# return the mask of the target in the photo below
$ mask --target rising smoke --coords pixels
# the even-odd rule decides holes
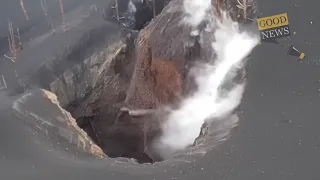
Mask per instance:
[[[259,37],[246,32],[240,32],[237,22],[233,22],[228,16],[227,13],[223,13],[223,17],[219,19],[212,17],[215,21],[211,22],[216,31],[212,34],[216,40],[212,44],[213,51],[217,52],[217,59],[212,59],[210,63],[200,67],[195,67],[198,73],[196,77],[196,81],[198,86],[198,91],[191,96],[183,101],[179,109],[172,111],[163,127],[163,134],[157,142],[155,148],[159,151],[163,158],[167,158],[176,152],[183,150],[194,143],[195,140],[199,135],[202,126],[204,122],[213,123],[216,121],[223,121],[224,126],[220,126],[213,131],[226,132],[238,124],[237,118],[230,119],[225,117],[230,116],[241,101],[245,86],[244,82],[236,84],[233,80],[238,69],[243,67],[245,58],[259,42]],[[185,22],[196,28],[208,15],[213,16],[213,12],[210,12],[211,6],[211,0],[184,0],[184,8],[186,15]],[[233,88],[225,91],[222,87],[226,81],[234,83]]]

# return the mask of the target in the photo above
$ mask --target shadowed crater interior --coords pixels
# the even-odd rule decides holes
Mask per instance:
[[[86,131],[91,138],[104,152],[108,156],[112,158],[121,157],[136,159],[138,163],[153,163],[154,159],[151,158],[146,154],[141,146],[141,142],[143,142],[144,134],[141,124],[137,123],[126,114],[120,111],[126,97],[126,92],[130,83],[135,63],[135,41],[138,35],[138,30],[142,29],[151,21],[155,14],[159,14],[165,5],[166,1],[156,1],[157,10],[153,11],[153,5],[151,1],[133,1],[124,0],[118,1],[119,13],[119,22],[117,19],[115,5],[105,12],[110,12],[104,15],[104,19],[126,29],[113,37],[113,40],[109,41],[106,46],[102,46],[100,49],[84,59],[83,63],[77,64],[65,70],[60,77],[54,80],[50,85],[50,90],[56,94],[60,102],[67,111],[69,111],[76,120],[79,127]],[[117,119],[125,119],[126,121],[122,122],[120,121],[116,122]],[[99,36],[96,30],[95,37]],[[83,46],[87,45],[84,41]]]
[[[104,19],[99,16],[104,23],[107,21],[109,24],[103,24],[87,33],[74,46],[70,47],[52,60],[46,61],[42,63],[38,71],[29,79],[25,80],[31,84],[38,84],[43,88],[48,89],[57,96],[60,104],[66,110],[71,113],[72,117],[76,119],[78,126],[84,130],[88,135],[103,151],[108,156],[112,158],[120,157],[131,158],[135,159],[138,163],[153,163],[157,161],[162,161],[163,159],[153,156],[146,152],[145,147],[146,131],[145,124],[130,116],[128,112],[121,110],[124,106],[125,101],[136,61],[136,40],[138,36],[139,30],[143,29],[153,18],[161,12],[169,0],[157,0],[154,5],[152,1],[130,0],[118,0],[118,15],[114,5],[103,12]],[[205,148],[209,148],[212,144],[205,147],[201,146],[211,139],[204,140],[200,138],[195,142],[194,146],[186,150],[192,152],[203,152]],[[200,136],[210,133],[207,125],[201,132]],[[159,131],[159,125],[148,129],[148,131]],[[218,127],[224,126],[223,121],[218,121],[221,123],[214,126]],[[114,22],[111,27],[109,21]],[[146,136],[155,136],[152,133]],[[118,26],[113,26],[115,22]]]

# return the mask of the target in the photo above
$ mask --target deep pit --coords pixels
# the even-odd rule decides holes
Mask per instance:
[[[119,1],[119,10],[120,22],[116,21],[115,11],[112,7],[112,14],[105,19],[133,31],[128,33],[121,44],[115,44],[115,48],[109,47],[108,53],[114,53],[114,57],[108,70],[105,70],[101,77],[114,76],[110,79],[104,78],[97,80],[96,86],[89,91],[85,89],[88,86],[79,86],[78,92],[84,92],[84,96],[77,96],[71,101],[59,99],[63,102],[65,108],[75,117],[79,127],[86,131],[91,138],[104,152],[109,157],[114,158],[121,157],[134,159],[139,163],[154,163],[155,159],[150,158],[144,151],[141,145],[144,140],[144,131],[141,123],[135,123],[128,113],[120,111],[126,96],[126,92],[132,75],[132,71],[134,67],[134,61],[135,47],[134,43],[139,31],[145,27],[154,17],[154,13],[159,14],[168,1],[156,1],[156,5],[157,9],[153,13],[152,3],[146,0],[142,4],[139,0],[135,3],[136,13],[130,12],[128,8],[129,1]],[[71,73],[67,72],[58,80],[51,84],[51,88],[55,93],[63,91],[61,86],[59,87],[56,85],[63,83],[68,84],[66,79],[73,79],[73,83],[81,84],[81,78],[74,76],[76,69],[75,67]],[[124,118],[124,121],[119,120]],[[67,77],[71,75],[73,77]],[[115,122],[116,119],[119,121]]]
[[[153,18],[153,11],[151,2],[137,3],[136,6],[137,10],[135,14],[128,12],[127,3],[130,1],[119,1],[119,14],[121,18],[121,22],[117,21],[113,11],[112,19],[106,19],[122,26],[127,25],[126,29],[131,29],[131,32],[126,31],[120,36],[125,36],[119,43],[111,44],[106,48],[85,60],[86,62],[81,65],[77,65],[70,70],[65,71],[61,77],[50,84],[51,90],[58,95],[60,101],[65,109],[70,112],[77,122],[79,127],[83,129],[88,135],[104,152],[109,157],[114,158],[121,157],[134,159],[139,163],[154,163],[164,160],[156,154],[152,153],[146,153],[144,147],[144,140],[151,139],[158,133],[160,128],[159,124],[148,125],[154,130],[145,130],[146,123],[141,123],[141,117],[131,117],[127,112],[119,110],[123,107],[124,101],[126,97],[126,92],[132,76],[135,61],[134,57],[136,52],[135,41],[138,35],[138,31],[144,28]],[[94,67],[85,67],[90,63],[98,61],[98,69],[103,67],[106,56],[111,56],[110,66],[104,69],[100,76],[96,79],[94,85],[89,90],[87,85],[83,85],[92,80],[85,76],[97,76],[95,75],[89,75],[96,70]],[[155,13],[159,14],[168,1],[156,1],[156,9]],[[201,138],[199,143],[204,142]],[[144,118],[152,118],[148,116]],[[198,145],[196,141],[194,145]]]
[[[125,111],[120,110],[126,97],[126,91],[130,82],[132,72],[134,65],[134,59],[133,59],[135,51],[134,43],[137,33],[131,31],[125,39],[123,46],[118,46],[110,52],[115,53],[110,66],[100,77],[102,78],[97,81],[95,87],[89,90],[86,90],[87,86],[78,85],[86,82],[85,77],[79,78],[71,83],[78,87],[78,92],[86,92],[84,96],[79,95],[71,101],[61,98],[59,102],[64,102],[64,108],[76,119],[78,126],[84,130],[88,135],[104,152],[109,157],[114,158],[121,157],[134,159],[139,163],[154,163],[155,159],[150,158],[144,151],[142,144],[145,138],[143,128],[144,124],[137,122]],[[55,93],[59,93],[69,86],[68,79],[75,79],[73,73],[70,78],[67,72],[65,75],[51,84],[51,88]],[[65,83],[65,86],[57,86],[57,84],[62,84]],[[73,94],[68,92],[65,94]],[[63,95],[59,97],[67,97]],[[120,50],[116,48],[121,48]]]
[[[152,118],[148,115],[141,117],[133,117],[129,115],[127,111],[122,110],[132,76],[135,63],[136,51],[136,41],[139,31],[145,27],[154,17],[153,5],[150,0],[141,2],[137,0],[136,7],[136,13],[129,12],[128,5],[129,0],[123,0],[119,5],[119,11],[120,21],[116,20],[115,9],[111,7],[103,16],[108,22],[114,22],[118,27],[111,31],[109,26],[99,28],[87,34],[72,48],[66,50],[66,53],[60,56],[51,62],[44,63],[35,75],[31,79],[56,94],[62,107],[71,113],[72,117],[76,119],[78,126],[84,130],[88,135],[103,151],[109,157],[114,158],[121,157],[134,159],[139,163],[155,163],[163,160],[156,155],[145,150],[145,140],[154,138],[160,128],[159,123],[151,124],[146,123],[145,119]],[[189,148],[185,151],[195,151],[197,148],[201,152],[216,145],[217,139],[211,139],[206,135],[210,134],[208,126],[203,126],[202,131],[191,148]],[[157,8],[155,12],[158,15],[168,2],[168,0],[159,1],[155,4]],[[210,128],[214,126],[218,128],[224,125],[222,120],[215,124],[211,124]]]

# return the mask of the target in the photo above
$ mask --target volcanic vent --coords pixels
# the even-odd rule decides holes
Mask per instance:
[[[216,145],[220,140],[225,138],[236,124],[238,119],[233,111],[239,104],[243,91],[243,79],[239,82],[233,82],[238,72],[243,72],[243,60],[253,47],[256,39],[240,35],[238,31],[230,30],[229,24],[222,24],[218,27],[212,26],[216,31],[209,31],[204,25],[210,26],[216,18],[211,16],[205,18],[205,21],[193,27],[188,25],[182,25],[185,3],[181,0],[174,0],[166,6],[166,2],[162,1],[164,9],[159,16],[160,10],[153,11],[151,1],[131,1],[122,1],[118,4],[119,20],[113,12],[113,17],[106,14],[103,16],[110,21],[110,18],[124,29],[112,31],[112,38],[106,39],[104,44],[95,49],[94,53],[85,56],[83,61],[64,70],[61,75],[48,85],[52,91],[57,95],[61,105],[71,113],[81,128],[85,130],[92,139],[104,152],[107,156],[115,158],[119,157],[134,158],[140,163],[151,163],[169,158],[177,152],[204,152]],[[233,57],[228,57],[232,63],[223,63],[225,59],[219,59],[217,50],[210,45],[219,39],[220,43],[215,46],[224,53],[228,50],[223,43],[249,43],[233,63]],[[198,109],[205,116],[197,117],[200,121],[194,121],[192,111],[203,105],[202,101],[219,110],[215,112],[208,108]],[[217,95],[205,97],[209,86],[217,86],[216,91],[210,92]],[[182,108],[186,107],[192,116],[177,116]],[[93,37],[104,37],[104,32],[100,30],[95,32]],[[198,63],[208,65],[199,69],[192,68]],[[190,108],[185,104],[200,103],[196,108]],[[180,121],[169,124],[164,122],[171,119]],[[213,77],[218,78],[220,84],[210,81]],[[203,100],[189,98],[195,94]],[[215,38],[213,32],[218,32],[220,38]],[[224,88],[225,82],[230,82],[230,87]],[[220,60],[221,64],[216,64],[215,59]],[[178,124],[184,120],[187,124]],[[164,131],[166,125],[170,131]],[[196,76],[200,71],[201,77]],[[131,2],[135,8],[129,6]],[[144,12],[148,15],[141,16]],[[144,29],[140,32],[134,31]],[[43,67],[48,68],[48,64]],[[220,70],[216,69],[221,66]],[[218,76],[215,72],[219,72]]]

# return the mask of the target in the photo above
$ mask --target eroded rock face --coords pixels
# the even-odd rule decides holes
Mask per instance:
[[[56,149],[66,149],[70,148],[70,144],[76,147],[77,150],[88,153],[97,157],[101,158],[105,157],[105,155],[101,148],[94,143],[84,130],[78,127],[75,119],[71,115],[71,114],[61,107],[56,95],[50,92],[45,90],[40,89],[32,92],[28,92],[20,97],[19,99],[14,102],[12,107],[16,114],[22,116],[25,121],[33,130],[33,132],[40,133],[44,136],[47,137]]]
[[[253,2],[248,0],[247,9],[241,8],[237,2],[232,0],[224,1],[212,1],[212,9],[208,13],[213,16],[209,15],[196,27],[192,27],[188,24],[184,23],[180,23],[185,17],[184,4],[184,0],[172,0],[163,10],[161,14],[153,19],[139,34],[137,41],[137,59],[125,102],[125,106],[127,113],[131,114],[138,111],[141,112],[138,116],[131,115],[132,119],[143,124],[151,124],[155,128],[146,129],[144,140],[146,139],[144,143],[141,147],[142,151],[147,149],[151,149],[150,145],[156,136],[159,136],[161,132],[158,120],[165,121],[167,113],[156,115],[163,107],[168,106],[176,108],[182,100],[197,90],[196,84],[194,80],[195,78],[190,71],[197,63],[203,63],[212,62],[216,57],[216,53],[211,45],[215,40],[213,34],[217,27],[212,22],[216,20],[214,17],[216,14],[226,10],[233,19],[241,24],[245,24],[247,18],[250,18],[247,24],[254,24],[253,18],[255,18],[256,14]],[[244,81],[244,71],[239,73],[238,81]],[[237,12],[230,10],[238,8]],[[192,35],[196,29],[198,33]],[[154,152],[148,152],[148,154],[154,154]],[[245,12],[246,16],[242,16]],[[150,113],[146,113],[148,109]]]
[[[120,156],[141,159],[145,162],[151,161],[146,154],[144,148],[146,122],[138,118],[133,118],[126,112],[120,110],[123,106],[132,76],[136,60],[135,47],[136,49],[135,39],[138,32],[132,31],[128,36],[107,44],[107,46],[96,52],[79,64],[67,69],[55,80],[50,85],[50,90],[57,95],[60,102],[77,120],[80,127],[86,130],[93,139],[104,151],[108,155],[112,157],[118,157]],[[135,4],[138,6],[151,6],[150,2],[147,4]],[[160,125],[155,125],[155,131]]]
[[[215,40],[212,35],[215,31],[217,27],[212,22],[216,20],[212,17],[219,11],[228,10],[229,15],[234,17],[236,21],[244,25],[244,18],[250,18],[249,22],[253,23],[252,18],[256,17],[255,7],[252,0],[247,2],[248,9],[242,9],[243,4],[240,5],[238,1],[230,0],[226,1],[218,0],[212,2],[212,10],[208,13],[213,15],[208,15],[195,29],[188,24],[182,22],[186,15],[184,9],[184,0],[172,0],[163,10],[161,14],[153,19],[139,34],[137,41],[137,59],[130,87],[129,87],[125,104],[128,109],[156,109],[160,106],[165,105],[171,105],[175,104],[191,93],[196,89],[193,78],[189,72],[192,67],[200,62],[209,62],[217,56],[211,45]],[[236,13],[230,9],[238,8],[239,12]],[[196,30],[198,32],[194,35],[191,34]],[[243,17],[244,12],[247,15]]]
[[[62,105],[65,106],[83,99],[86,95],[96,88],[104,83],[108,84],[113,82],[116,75],[116,64],[121,63],[127,63],[128,67],[130,65],[128,59],[121,59],[121,53],[125,53],[127,47],[126,40],[125,38],[118,41],[113,42],[104,48],[100,51],[96,52],[90,57],[84,60],[84,62],[76,65],[65,71],[63,73],[60,77],[50,84],[50,89],[56,94],[57,94]]]
[[[142,139],[141,134],[142,130],[139,125],[128,119],[125,125],[120,123],[114,126],[126,96],[126,92],[130,83],[132,73],[134,68],[135,58],[135,47],[134,43],[136,32],[133,31],[118,41],[115,41],[86,59],[84,62],[66,70],[60,77],[50,84],[51,91],[57,94],[59,100],[62,104],[77,120],[80,127],[86,130],[95,141],[104,151],[108,155],[112,157],[121,157],[119,156],[141,159],[141,151],[136,148],[136,143]]]

